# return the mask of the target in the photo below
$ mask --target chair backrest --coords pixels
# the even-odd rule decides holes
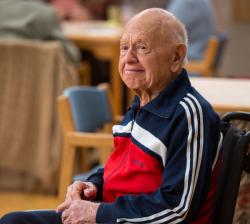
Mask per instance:
[[[248,157],[247,150],[249,146],[250,140],[250,131],[246,132],[236,127],[231,121],[236,120],[250,121],[250,113],[237,112],[233,113],[229,113],[222,117],[221,130],[224,136],[222,147],[222,158],[221,165],[218,178],[218,189],[214,213],[214,224],[223,223],[228,224],[232,223],[240,182],[242,173],[244,169],[244,163]]]
[[[218,46],[214,61],[213,66],[213,71],[216,72],[216,71],[220,65],[222,60],[223,56],[227,43],[229,39],[229,37],[228,33],[224,32],[225,33],[218,33],[217,32],[216,37],[218,40]]]
[[[204,58],[201,60],[196,60],[194,61],[190,60],[186,67],[190,74],[198,74],[204,76],[210,76],[215,75],[215,73],[217,69],[221,62],[223,54],[226,44],[228,40],[228,34],[226,33],[216,33],[216,34],[210,37],[204,54]]]
[[[112,111],[109,99],[108,94],[106,90],[92,86],[77,86],[75,87],[70,87],[64,90],[64,95],[68,97],[70,104],[72,112],[73,118],[74,123],[77,131],[84,132],[91,132],[95,131],[100,128],[106,123],[113,121]]]

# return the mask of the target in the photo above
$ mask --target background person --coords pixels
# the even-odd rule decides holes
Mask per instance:
[[[208,40],[215,32],[215,27],[214,14],[212,6],[210,0],[170,0],[167,6],[167,10],[175,15],[185,26],[187,30],[188,36],[188,45],[187,58],[190,60],[199,60],[203,59],[205,50],[207,46]]]
[[[27,39],[48,41],[51,40],[57,40],[61,43],[64,48],[66,54],[71,61],[76,64],[80,61],[80,54],[74,44],[65,38],[60,25],[60,22],[55,11],[53,7],[47,3],[43,1],[37,0],[0,0],[0,39]]]
[[[88,20],[92,18],[92,16],[88,9],[82,4],[81,0],[50,0],[49,2],[53,5],[57,12],[61,20],[65,20],[78,21]]]

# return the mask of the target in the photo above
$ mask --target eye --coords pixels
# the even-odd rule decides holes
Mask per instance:
[[[138,48],[142,50],[145,50],[146,48],[146,46],[144,45],[139,45]]]
[[[141,43],[136,46],[138,53],[147,53],[148,51],[148,46],[147,48],[146,44]]]
[[[120,50],[123,51],[127,51],[128,50],[128,46],[124,44],[123,43],[120,47]]]

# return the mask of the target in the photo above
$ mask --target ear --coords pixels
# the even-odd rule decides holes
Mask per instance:
[[[175,73],[181,70],[184,63],[185,55],[186,57],[187,48],[185,44],[178,44],[176,48],[174,53],[174,57],[173,62],[171,66],[171,70],[174,74]]]

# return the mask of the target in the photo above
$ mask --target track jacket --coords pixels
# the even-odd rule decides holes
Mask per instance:
[[[98,187],[98,199],[103,201],[98,209],[96,219],[98,223],[211,223],[211,219],[216,188],[216,180],[220,147],[222,138],[219,128],[219,118],[210,105],[191,85],[186,71],[183,69],[182,73],[163,90],[157,98],[140,108],[139,98],[136,97],[120,125],[114,125],[113,130],[115,149],[104,168],[89,178]]]

